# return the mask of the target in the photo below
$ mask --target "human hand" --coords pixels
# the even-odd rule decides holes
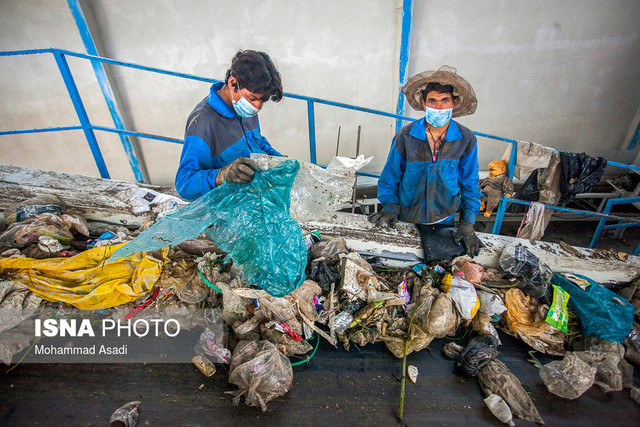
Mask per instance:
[[[473,228],[473,224],[470,224],[465,222],[461,222],[458,227],[454,240],[456,244],[464,243],[466,250],[467,254],[472,258],[478,255],[479,251],[480,242]]]
[[[379,227],[386,226],[394,229],[397,222],[397,216],[391,212],[385,211],[381,211],[376,213],[372,213],[368,218],[370,222],[374,223],[374,225]]]
[[[216,179],[216,185],[220,185],[225,181],[235,183],[247,183],[251,181],[255,175],[255,171],[259,170],[258,166],[253,160],[246,158],[238,158],[231,163],[221,168],[218,172]]]

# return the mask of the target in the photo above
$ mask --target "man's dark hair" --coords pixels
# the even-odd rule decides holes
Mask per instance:
[[[270,99],[275,102],[281,101],[283,94],[281,79],[280,75],[269,56],[264,52],[249,50],[241,50],[236,53],[232,60],[231,68],[227,71],[225,81],[228,82],[230,76],[235,77],[241,87],[257,94],[262,94],[262,101],[265,102]]]
[[[457,96],[454,95],[454,86],[445,84],[445,85],[436,82],[432,82],[428,84],[422,92],[422,98],[425,102],[428,94],[428,93],[434,91],[438,93],[447,93],[451,95],[452,99],[456,100]]]

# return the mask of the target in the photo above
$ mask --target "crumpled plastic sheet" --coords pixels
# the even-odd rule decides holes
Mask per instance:
[[[431,343],[434,338],[434,335],[428,331],[424,331],[417,323],[412,323],[406,350],[407,355],[415,351],[416,352],[424,349]],[[378,339],[385,342],[386,347],[390,350],[395,357],[399,358],[403,358],[405,354],[405,338],[379,336]]]
[[[243,340],[238,343],[233,352],[229,375],[229,382],[237,386],[240,390],[233,392],[227,392],[234,396],[233,403],[237,406],[241,397],[245,396],[245,403],[250,406],[260,407],[263,412],[267,410],[266,403],[275,398],[286,394],[292,386],[293,374],[290,360],[277,349],[275,345],[267,341],[247,341]]]
[[[565,354],[564,344],[566,339],[566,335],[558,329],[545,322],[546,315],[548,310],[545,306],[540,306],[536,300],[524,294],[520,289],[510,289],[505,295],[505,303],[507,310],[502,314],[506,324],[506,331],[518,337],[528,345],[534,349],[546,354],[561,356]]]
[[[479,370],[477,377],[479,383],[486,397],[492,394],[502,397],[509,406],[514,416],[529,421],[543,425],[545,424],[538,412],[531,398],[515,375],[498,359],[492,359],[484,367]]]
[[[519,284],[516,286],[528,295],[538,298],[542,298],[549,294],[546,302],[550,302],[550,285],[553,274],[549,267],[543,263],[532,253],[520,243],[515,242],[506,246],[503,250],[499,260],[499,265],[505,276],[509,278],[514,277],[518,278]]]
[[[106,263],[106,259],[121,245],[91,249],[69,258],[57,258],[37,260],[26,258],[0,259],[0,273],[8,276],[13,280],[25,285],[34,293],[45,300],[66,302],[80,309],[98,309],[114,307],[137,299],[150,291],[160,276],[162,270],[163,260],[159,260],[148,254],[136,254],[112,263]]]
[[[442,338],[444,337],[457,327],[458,319],[451,297],[445,293],[440,293],[432,304],[427,317],[427,324],[432,334],[437,338]]]
[[[302,161],[300,169],[291,189],[291,197],[290,216],[298,222],[305,222],[326,219],[331,214],[341,209],[344,204],[352,202],[352,194],[355,178],[355,172],[368,164],[374,157],[365,158],[363,154],[354,159],[347,157],[334,157],[329,163],[325,169],[309,162]],[[269,156],[259,153],[252,153],[251,156],[263,170],[282,162],[285,158]]]
[[[566,399],[575,399],[579,397],[591,387],[594,383],[597,370],[584,361],[574,352],[568,352],[562,360],[550,362],[546,364],[540,369],[539,373],[549,392]]]
[[[342,238],[338,238],[330,240],[323,240],[313,245],[310,250],[311,258],[313,260],[323,257],[330,258],[336,257],[340,254],[345,254],[349,253],[347,246],[346,239]]]
[[[8,280],[0,281],[0,332],[12,329],[26,319],[39,312],[41,308],[42,298],[29,291],[25,285]]]
[[[623,376],[618,365],[624,356],[624,348],[621,344],[612,342],[596,337],[586,337],[583,342],[575,346],[579,350],[585,349],[582,351],[577,351],[576,355],[584,361],[595,368],[596,372],[594,384],[598,385],[603,392],[618,391],[623,388]]]
[[[170,288],[175,289],[176,294],[179,299],[188,303],[199,303],[206,299],[210,293],[210,288],[202,280],[196,266],[195,262],[190,258],[169,258],[163,268],[162,273],[158,281],[158,285],[164,288]]]
[[[110,262],[137,252],[152,251],[168,245],[175,246],[198,235],[205,230],[218,245],[243,272],[247,283],[255,284],[275,296],[284,296],[293,290],[305,280],[305,269],[307,261],[307,252],[300,227],[289,215],[291,185],[299,169],[299,163],[295,160],[287,160],[271,169],[256,174],[250,183],[225,183],[215,188],[194,202],[188,204],[165,216],[127,245],[114,253]]]

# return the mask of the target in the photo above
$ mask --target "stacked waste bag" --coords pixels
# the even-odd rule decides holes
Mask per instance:
[[[402,268],[391,268],[376,263],[351,250],[343,237],[327,238],[307,246],[300,225],[289,217],[291,185],[300,167],[296,161],[286,161],[257,175],[250,184],[224,184],[201,198],[133,231],[119,226],[109,230],[89,227],[80,214],[69,212],[60,200],[30,200],[15,208],[18,213],[0,237],[0,321],[4,333],[49,305],[87,310],[116,307],[120,316],[144,315],[138,311],[143,305],[147,316],[169,316],[184,319],[185,327],[201,331],[194,363],[206,376],[216,374],[215,364],[228,364],[229,382],[237,387],[232,399],[266,410],[269,401],[291,390],[295,365],[311,362],[321,340],[347,351],[381,342],[397,359],[428,348],[433,340],[465,334],[471,337],[466,345],[446,344],[444,351],[459,367],[460,374],[476,377],[490,409],[502,422],[511,423],[511,416],[544,424],[531,398],[518,379],[500,359],[500,330],[529,345],[548,391],[564,399],[575,399],[596,384],[604,393],[632,386],[632,365],[640,363],[640,284],[633,283],[616,293],[579,274],[555,274],[523,246],[516,243],[505,247],[500,259],[500,270],[485,269],[466,256]],[[30,345],[28,338],[0,347],[0,357],[6,364]],[[195,307],[204,308],[202,319],[187,318]]]

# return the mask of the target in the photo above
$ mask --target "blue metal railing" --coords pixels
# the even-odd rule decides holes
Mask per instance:
[[[184,140],[146,133],[130,131],[116,123],[116,128],[95,125],[90,122],[66,59],[67,56],[89,60],[93,63],[104,63],[186,79],[211,83],[221,82],[220,80],[125,62],[97,56],[53,48],[0,52],[0,57],[45,54],[53,54],[81,125],[16,130],[0,131],[0,136],[5,135],[61,131],[83,130],[87,140],[100,174],[104,178],[110,177],[95,136],[94,131],[115,133],[121,136],[134,136],[142,138],[182,144]],[[310,157],[312,163],[317,164],[315,128],[315,104],[320,104],[372,114],[395,119],[399,122],[416,120],[404,115],[332,101],[285,92],[283,96],[307,102]],[[514,176],[517,154],[517,140],[509,139],[479,132],[473,132],[478,136],[512,144],[511,154],[507,173],[510,178]],[[507,203],[518,203],[525,204],[529,203],[503,197],[497,210],[493,233],[499,234]],[[621,219],[608,214],[603,214],[595,212],[575,210],[553,206],[546,206],[551,209],[606,217],[614,219]],[[631,170],[640,171],[640,167],[613,162],[607,164]],[[137,179],[141,174],[136,161],[132,161],[129,156],[130,164]],[[358,172],[362,175],[379,178],[379,174]]]

